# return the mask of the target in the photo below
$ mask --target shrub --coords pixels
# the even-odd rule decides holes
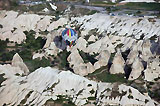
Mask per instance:
[[[38,37],[36,40],[35,38],[34,34],[35,36],[35,31],[32,30],[28,32],[26,31],[23,32],[26,34],[26,39],[24,43],[22,44],[22,48],[25,48],[31,50],[32,52],[40,49],[43,47],[46,41],[46,40],[41,37]]]
[[[59,68],[60,69],[62,69],[71,70],[69,66],[69,64],[67,60],[67,59],[70,54],[71,53],[66,51],[68,50],[63,50],[63,51],[59,53],[55,58],[54,56],[54,61],[52,63],[53,66],[57,65]]]
[[[41,61],[40,58],[33,59],[35,60],[29,59],[24,61],[25,63],[28,67],[30,71],[31,72],[32,72],[41,67],[46,67],[51,65],[51,64],[50,60],[43,57]]]

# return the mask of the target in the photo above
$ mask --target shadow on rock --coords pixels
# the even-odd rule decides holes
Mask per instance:
[[[65,50],[67,46],[65,42],[62,38],[61,36],[55,36],[55,38],[53,40],[54,44],[55,42],[56,47],[62,50]]]

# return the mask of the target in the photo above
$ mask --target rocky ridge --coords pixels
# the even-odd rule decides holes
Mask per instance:
[[[6,104],[15,105],[25,104],[23,105],[37,105],[41,106],[45,104],[47,100],[51,99],[54,100],[60,99],[58,95],[62,95],[71,100],[74,104],[79,106],[82,105],[89,104],[106,105],[110,104],[111,105],[150,105],[154,106],[157,103],[149,97],[142,94],[137,90],[131,87],[127,86],[123,84],[116,84],[106,83],[91,81],[85,78],[68,71],[60,71],[54,68],[48,67],[44,68],[40,68],[38,69],[26,76],[20,76],[25,73],[18,67],[12,66],[9,64],[5,64],[7,65],[0,65],[0,74],[4,74],[3,78],[7,79],[1,84],[2,86],[0,89],[0,104],[2,105]]]

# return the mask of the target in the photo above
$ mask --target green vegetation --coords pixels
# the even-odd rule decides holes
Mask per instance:
[[[149,38],[150,40],[154,40],[154,41],[158,38],[157,35],[155,35]]]
[[[68,55],[69,57],[70,52],[68,52],[65,50],[61,52],[55,57],[50,56],[52,57],[49,59],[43,57],[41,60],[40,58],[32,59],[33,53],[33,52],[37,52],[37,51],[41,50],[44,45],[46,41],[46,40],[41,37],[37,37],[39,38],[35,39],[35,33],[32,29],[31,31],[24,31],[24,32],[26,36],[26,40],[21,44],[16,44],[13,48],[15,49],[11,51],[6,50],[8,49],[7,43],[9,42],[8,40],[4,41],[1,41],[0,39],[0,48],[1,46],[0,53],[0,62],[3,62],[5,64],[8,60],[10,63],[15,53],[18,53],[22,58],[24,62],[27,66],[29,68],[30,72],[32,72],[38,68],[42,67],[51,66],[58,66],[60,70],[61,69],[68,70],[73,70],[69,68],[69,64],[67,60]],[[51,58],[55,58],[54,59],[54,61],[52,61]],[[45,35],[48,32],[44,32]]]
[[[20,103],[21,105],[22,103],[22,105],[26,103],[27,100],[33,92],[34,91],[30,91]]]
[[[128,91],[122,91],[122,92],[121,94],[118,90],[118,84],[119,83],[115,84],[111,92],[111,95],[108,97],[112,98],[116,98],[118,96],[121,98],[128,93],[126,92]]]
[[[92,94],[96,93],[95,92],[93,88],[90,92]]]
[[[46,35],[50,32],[46,30],[44,31],[40,31],[39,34]]]
[[[88,100],[96,100],[96,97],[88,97]]]
[[[117,82],[126,83],[127,81],[128,80],[123,77],[126,77],[122,74],[110,74],[108,70],[108,66],[105,66],[101,67],[102,68],[96,70],[96,71],[92,73],[87,76],[88,77],[92,79],[94,78],[98,80],[98,81],[107,82],[111,82],[112,83]]]
[[[148,92],[147,91],[145,87],[143,85],[145,84],[139,83],[135,83],[134,81],[129,85],[132,87],[136,89],[141,93],[143,94]]]
[[[115,48],[117,51],[117,48],[121,48],[125,45],[122,43],[118,44]]]
[[[22,58],[24,62],[28,67],[31,72],[32,72],[36,69],[40,67],[44,67],[52,65],[51,64],[50,60],[43,57],[40,61],[40,58],[39,58],[32,60],[32,53],[37,51],[43,47],[46,41],[46,40],[41,37],[37,37],[39,38],[35,39],[35,33],[32,29],[31,31],[28,32],[28,31],[23,32],[26,34],[26,38],[27,38],[24,43],[23,43],[18,46],[21,46],[21,49],[18,51],[17,51]]]
[[[0,87],[2,87],[2,85],[1,85],[4,80],[5,82],[6,78],[2,77],[6,74],[0,74]]]
[[[73,17],[77,17],[85,15],[91,15],[99,12],[95,10],[91,10],[86,8],[76,8],[70,7],[72,8],[73,8],[73,9],[69,15]]]
[[[89,55],[89,53],[86,53],[82,51],[79,51],[80,56],[81,56],[84,61],[84,63],[92,62],[90,63],[93,64],[99,60],[95,59],[95,57],[99,54]]]
[[[0,40],[0,55],[4,50],[5,52],[5,50],[7,47],[7,43],[9,42],[8,39],[6,41]]]
[[[25,35],[26,35],[26,39],[25,43],[22,44],[22,48],[24,48],[31,51],[31,52],[36,51],[42,48],[44,45],[46,41],[46,39],[45,41],[42,37],[38,37],[36,40],[35,38],[34,34],[35,36],[35,31],[31,30],[32,31],[27,32],[29,31],[24,31]]]
[[[130,93],[128,96],[129,99],[133,99],[133,97]]]
[[[5,50],[8,48],[7,43],[9,43],[9,41],[7,38],[6,41],[0,40],[0,62],[2,62],[3,64],[3,62],[11,60],[13,56],[15,53],[15,51],[8,52],[8,50]]]
[[[92,15],[98,12],[99,11],[94,10],[90,10],[87,14],[88,15]]]
[[[63,106],[75,106],[75,104],[73,103],[71,98],[66,96],[58,95],[58,99],[54,101],[52,101],[56,104],[61,104]]]
[[[53,66],[58,66],[59,69],[70,70],[72,69],[69,68],[69,64],[67,60],[67,59],[70,54],[71,53],[66,51],[68,50],[63,50],[63,51],[59,53],[55,58],[54,56],[54,61],[52,63]]]
[[[96,29],[91,29],[88,33],[89,35],[93,35],[92,34],[96,36],[97,35],[99,35],[98,31],[97,33],[98,29],[99,28],[94,28]]]
[[[51,64],[51,63],[49,59],[43,58],[40,60],[39,58],[37,59],[32,60],[32,53],[37,51],[43,47],[45,43],[45,40],[41,37],[37,37],[39,38],[35,39],[35,32],[31,30],[32,31],[25,31],[24,33],[26,34],[26,38],[25,42],[24,42],[21,44],[17,44],[11,48],[15,49],[11,51],[9,51],[7,50],[11,47],[7,46],[8,45],[6,44],[10,42],[8,40],[4,41],[0,40],[0,62],[3,62],[4,65],[8,60],[10,62],[12,59],[15,53],[18,53],[22,58],[24,62],[28,67],[31,72],[40,67],[44,67],[52,65]]]
[[[41,67],[46,67],[51,65],[51,61],[50,60],[43,57],[42,59],[38,58],[31,60],[33,59],[25,59],[24,62],[27,66],[29,68],[30,72],[32,72]]]
[[[130,9],[134,9],[141,10],[139,9],[144,10],[149,10],[156,11],[160,11],[160,4],[158,3],[150,3],[140,2],[136,3],[132,2],[133,3],[128,3],[123,6],[119,6],[122,8]]]

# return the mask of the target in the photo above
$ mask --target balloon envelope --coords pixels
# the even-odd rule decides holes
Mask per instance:
[[[67,45],[72,46],[75,42],[77,40],[78,36],[77,32],[73,29],[70,28],[66,28],[62,33],[62,38],[65,40],[66,44]]]

